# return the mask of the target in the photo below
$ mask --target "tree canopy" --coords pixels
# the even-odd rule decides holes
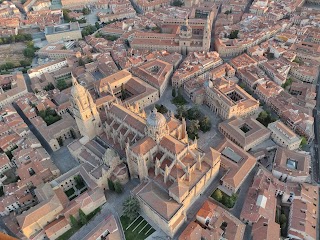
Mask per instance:
[[[138,200],[135,197],[131,196],[130,197],[126,199],[123,203],[123,211],[124,215],[132,221],[139,216],[140,209],[140,205]]]

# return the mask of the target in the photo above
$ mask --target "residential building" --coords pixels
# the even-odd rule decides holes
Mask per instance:
[[[295,151],[280,147],[278,147],[274,158],[274,162],[272,166],[272,173],[275,177],[281,181],[288,182],[299,182],[297,183],[310,182],[311,180],[310,176],[311,164],[311,156],[305,153],[300,153]]]
[[[11,164],[10,160],[7,155],[3,153],[3,154],[0,155],[0,174],[2,174],[12,168],[12,162]]]
[[[217,67],[223,63],[222,59],[220,58],[218,53],[213,51],[211,52],[193,52],[189,53],[177,70],[174,73],[172,77],[172,86],[176,88],[178,88],[184,85],[184,83],[212,69]]]
[[[120,231],[123,231],[121,230],[120,230],[117,222],[114,216],[113,215],[109,215],[100,223],[86,235],[84,236],[83,240],[92,240],[101,239],[101,240],[105,238],[106,239],[116,239],[114,240],[121,239],[122,234],[121,236]]]
[[[245,228],[245,224],[243,223],[229,212],[223,208],[218,206],[210,200],[206,200],[196,215],[196,220],[190,223],[182,233],[179,237],[179,240],[200,240],[206,238],[210,235],[210,239],[217,239],[224,238],[230,240],[242,240],[244,236]]]
[[[13,74],[7,75],[1,75],[0,78],[0,106],[1,108],[5,106],[6,105],[10,104],[14,101],[28,92],[24,77],[22,73],[18,72]]]
[[[277,195],[279,194],[277,190],[277,186],[268,175],[268,174],[265,170],[259,169],[253,181],[252,185],[249,189],[241,211],[240,218],[243,222],[252,226],[253,226],[252,233],[254,240],[263,239],[280,239],[280,225],[275,222],[276,211],[277,205]]]
[[[293,150],[299,148],[302,139],[297,135],[290,129],[279,120],[278,121],[271,123],[268,125],[268,129],[271,130],[271,137],[275,142],[281,146],[290,149],[288,150]]]

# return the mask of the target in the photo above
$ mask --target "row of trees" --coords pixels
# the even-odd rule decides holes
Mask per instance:
[[[115,192],[120,194],[121,193],[123,192],[123,187],[119,181],[115,181],[114,183],[111,179],[108,179],[108,186],[111,191],[115,191]]]
[[[13,43],[20,42],[32,41],[32,37],[31,34],[18,34],[16,35],[12,35],[8,37],[1,37],[0,40],[0,45],[5,44],[9,44]]]
[[[70,219],[71,225],[73,228],[79,228],[79,227],[84,225],[88,223],[88,219],[89,220],[87,215],[80,209],[79,210],[79,221],[72,215],[70,215]]]

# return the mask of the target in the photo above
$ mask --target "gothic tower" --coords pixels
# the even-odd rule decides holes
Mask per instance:
[[[209,16],[208,14],[207,19],[204,29],[203,36],[203,50],[205,51],[209,51],[210,47],[211,37],[211,26],[212,28],[211,22]]]
[[[98,134],[102,133],[102,126],[99,114],[91,96],[87,89],[80,85],[74,77],[72,77],[72,81],[71,96],[70,101],[71,99],[72,111],[74,116],[78,127],[82,136],[86,136],[91,140]]]

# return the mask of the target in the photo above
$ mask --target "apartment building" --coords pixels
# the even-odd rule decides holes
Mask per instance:
[[[290,129],[283,123],[279,120],[270,124],[269,123],[268,128],[271,132],[271,137],[275,142],[281,146],[289,149],[290,150],[294,150],[298,148],[299,148],[301,142],[301,138]]]

